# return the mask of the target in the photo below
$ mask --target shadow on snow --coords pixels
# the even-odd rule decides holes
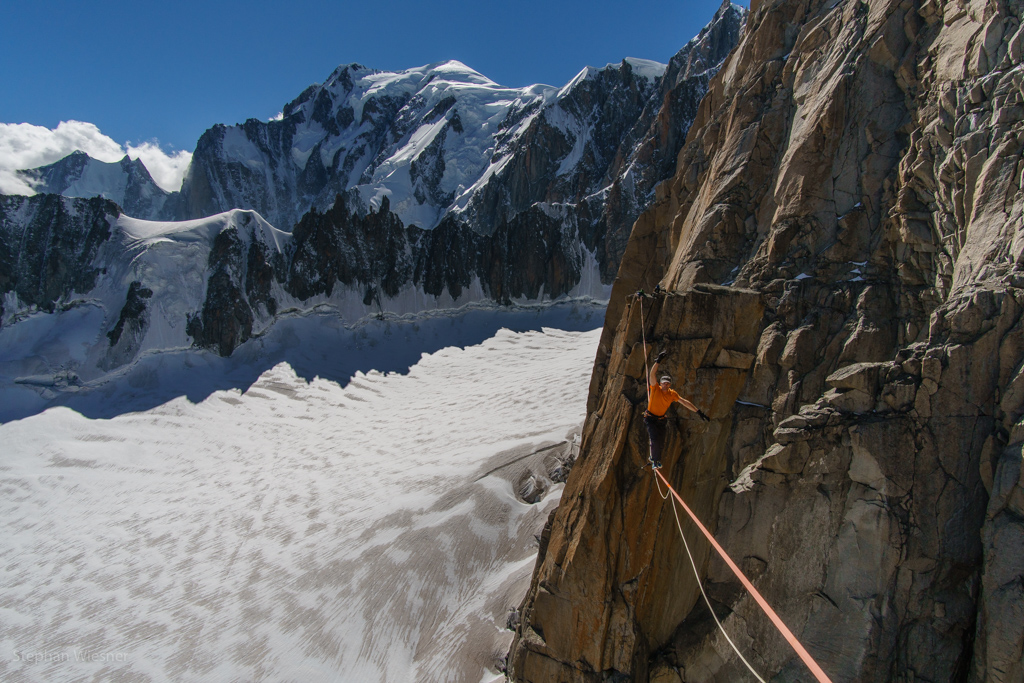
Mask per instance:
[[[29,417],[51,407],[63,405],[92,419],[108,419],[127,413],[148,410],[182,396],[197,404],[216,391],[232,389],[247,390],[266,370],[286,361],[298,376],[310,382],[316,376],[345,386],[359,372],[407,373],[423,356],[447,347],[463,348],[481,343],[504,328],[517,332],[538,331],[545,327],[569,331],[589,331],[603,325],[605,307],[597,304],[577,301],[525,307],[483,307],[453,312],[365,320],[349,328],[334,313],[314,314],[279,319],[267,333],[242,345],[227,359],[210,352],[190,348],[146,354],[125,370],[79,387],[49,388],[12,383],[0,388],[0,423]],[[480,381],[486,381],[486,367],[482,367]]]

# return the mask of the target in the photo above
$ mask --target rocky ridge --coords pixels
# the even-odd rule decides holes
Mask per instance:
[[[722,639],[700,599],[672,518],[644,464],[642,351],[638,304],[627,305],[627,294],[660,283],[669,292],[645,309],[646,335],[652,350],[668,349],[677,386],[713,419],[709,427],[676,413],[665,455],[665,473],[834,681],[1024,681],[1024,482],[1021,478],[1024,346],[1021,258],[1024,34],[1017,0],[961,2],[764,0],[753,3],[741,41],[713,80],[683,148],[674,180],[660,186],[656,204],[635,223],[613,291],[596,363],[580,457],[547,530],[508,664],[515,681],[733,681],[749,675]],[[808,681],[806,670],[731,574],[690,529],[686,530],[719,619],[762,676]]]
[[[116,163],[101,162],[80,151],[76,151],[55,163],[30,170],[19,171],[19,175],[35,188],[39,194],[55,194],[71,197],[89,198],[99,196],[114,202],[127,214],[142,219],[156,220],[165,215],[165,205],[170,197],[175,196],[158,187],[141,159],[133,160],[126,156]]]

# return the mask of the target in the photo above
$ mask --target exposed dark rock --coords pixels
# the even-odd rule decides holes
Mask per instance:
[[[237,283],[244,281],[243,245],[235,228],[220,232],[215,239],[209,258],[210,277],[208,281],[206,296],[202,311],[190,317],[185,331],[193,338],[195,346],[216,350],[221,356],[228,356],[240,344],[248,340],[252,334],[254,318],[252,310],[241,289]]]
[[[132,281],[129,287],[124,305],[121,310],[117,323],[107,334],[109,345],[107,352],[98,364],[101,369],[111,370],[130,362],[136,357],[149,325],[149,319],[147,311],[147,301],[152,298],[154,292],[139,281]]]
[[[283,279],[283,258],[277,253],[272,257],[268,248],[263,242],[253,239],[250,243],[247,256],[247,263],[245,281],[245,290],[247,298],[251,306],[256,307],[262,306],[265,315],[272,316],[276,314],[278,305],[271,293],[271,288],[275,279],[280,283]],[[278,263],[277,270],[271,264],[272,260]],[[280,277],[275,278],[275,270]]]
[[[140,281],[133,281],[130,285],[126,298],[126,302],[121,311],[117,322],[112,330],[107,333],[111,348],[117,344],[128,326],[129,332],[140,333],[144,325],[143,314],[146,309],[145,301],[153,296],[153,290],[143,287]]]
[[[93,289],[101,269],[98,258],[101,248],[111,235],[111,223],[120,213],[117,205],[101,198],[75,199],[49,194],[30,196],[0,196],[0,294],[14,292],[22,303],[51,313],[75,293],[86,293]]]
[[[301,220],[294,233],[295,245],[285,289],[294,296],[303,300],[321,294],[330,295],[336,283],[354,287],[374,288],[387,297],[394,297],[407,285],[420,286],[427,295],[438,296],[446,291],[456,299],[478,277],[487,296],[505,304],[520,298],[557,297],[568,293],[579,283],[585,258],[574,229],[538,210],[524,212],[511,221],[501,223],[492,235],[482,236],[453,220],[446,220],[432,230],[403,226],[384,198],[380,210],[361,215],[347,209],[342,198],[325,215],[313,211]]]

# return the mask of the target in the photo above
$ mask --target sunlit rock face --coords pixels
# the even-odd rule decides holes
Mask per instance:
[[[595,367],[581,458],[553,518],[509,658],[516,681],[731,681],[748,675],[703,607],[671,515],[644,466],[642,373],[630,366],[642,337],[627,294],[660,283],[669,293],[645,310],[646,336],[653,350],[669,349],[678,388],[713,417],[705,433],[679,411],[667,446],[666,473],[834,680],[1021,681],[1024,623],[1021,446],[1024,279],[1019,264],[1022,217],[1022,9],[1020,2],[782,2],[754,2],[739,44],[713,80],[681,152],[676,174],[634,226],[620,269]],[[725,628],[762,676],[807,677],[807,671],[723,563],[698,542],[698,567]],[[680,325],[678,311],[710,297],[717,303],[700,305],[720,331],[710,336],[731,354],[693,352],[701,336]],[[718,378],[723,363],[742,375],[738,391]]]

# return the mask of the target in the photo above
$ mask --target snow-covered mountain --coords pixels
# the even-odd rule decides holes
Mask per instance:
[[[523,88],[505,88],[454,60],[398,72],[381,72],[356,64],[340,66],[322,83],[310,86],[284,108],[279,119],[211,127],[199,140],[180,192],[168,195],[154,185],[139,161],[112,165],[86,159],[80,152],[52,165],[27,172],[44,191],[73,196],[103,196],[118,203],[129,216],[152,220],[191,220],[237,209],[255,210],[276,227],[289,231],[310,211],[323,214],[341,204],[346,213],[361,218],[380,209],[384,201],[403,227],[465,229],[486,237],[502,230],[514,236],[539,223],[547,233],[556,228],[595,256],[604,282],[611,283],[633,220],[652,202],[654,185],[675,172],[675,158],[711,75],[737,40],[746,10],[725,1],[710,24],[666,65],[632,58],[599,69],[587,67],[562,88],[540,85]]]
[[[72,197],[102,197],[116,203],[129,215],[146,219],[156,219],[164,214],[164,206],[170,194],[157,186],[141,159],[132,160],[127,155],[118,162],[108,163],[91,158],[85,152],[77,151],[52,164],[18,172],[39,193],[49,193]]]
[[[394,73],[376,71],[357,64],[341,66],[322,84],[312,86],[284,108],[282,119],[268,122],[252,120],[237,126],[215,126],[201,137],[182,188],[184,214],[195,218],[237,207],[256,209],[274,225],[291,226],[311,208],[325,210],[334,205],[337,194],[347,194],[358,212],[378,208],[384,196],[403,224],[431,229],[448,214],[473,216],[478,233],[493,231],[499,208],[514,212],[542,199],[557,201],[589,189],[591,183],[577,177],[595,165],[603,172],[623,135],[653,94],[666,66],[640,60],[626,60],[599,70],[588,67],[562,89],[539,85],[517,89],[501,87],[457,60]],[[527,150],[543,152],[527,164]],[[508,185],[513,176],[522,181]]]
[[[130,365],[142,355],[195,345],[228,356],[248,340],[264,336],[282,316],[307,314],[325,307],[351,325],[367,316],[401,315],[480,302],[521,305],[567,297],[606,300],[632,220],[653,198],[654,184],[674,170],[674,157],[709,78],[739,35],[745,10],[725,2],[708,27],[666,66],[632,58],[601,69],[586,68],[565,87],[503,88],[456,61],[391,74],[353,65],[338,68],[324,84],[312,86],[284,108],[280,119],[211,128],[199,142],[180,193],[142,192],[148,175],[140,163],[100,164],[79,153],[33,173],[38,183],[66,194],[90,191],[109,199],[59,196],[0,197],[0,328],[24,323],[41,311],[51,314],[72,311],[83,343],[59,363],[35,359],[36,369],[19,366],[7,377],[76,376],[83,382]]]
[[[463,64],[453,61],[400,72],[380,72],[355,64],[338,67],[323,84],[312,85],[284,108],[280,119],[266,122],[253,119],[236,126],[215,126],[201,137],[184,181],[176,212],[177,218],[196,218],[235,208],[255,209],[274,225],[287,229],[312,210],[322,214],[342,202],[348,213],[360,216],[379,210],[384,199],[403,226],[464,228],[483,236],[504,230],[513,235],[532,225],[556,226],[595,255],[604,282],[611,283],[633,220],[653,201],[653,187],[675,171],[675,159],[709,80],[737,40],[747,11],[725,0],[711,22],[666,65],[632,58],[599,69],[587,67],[561,89],[538,85],[519,89],[503,88]]]

